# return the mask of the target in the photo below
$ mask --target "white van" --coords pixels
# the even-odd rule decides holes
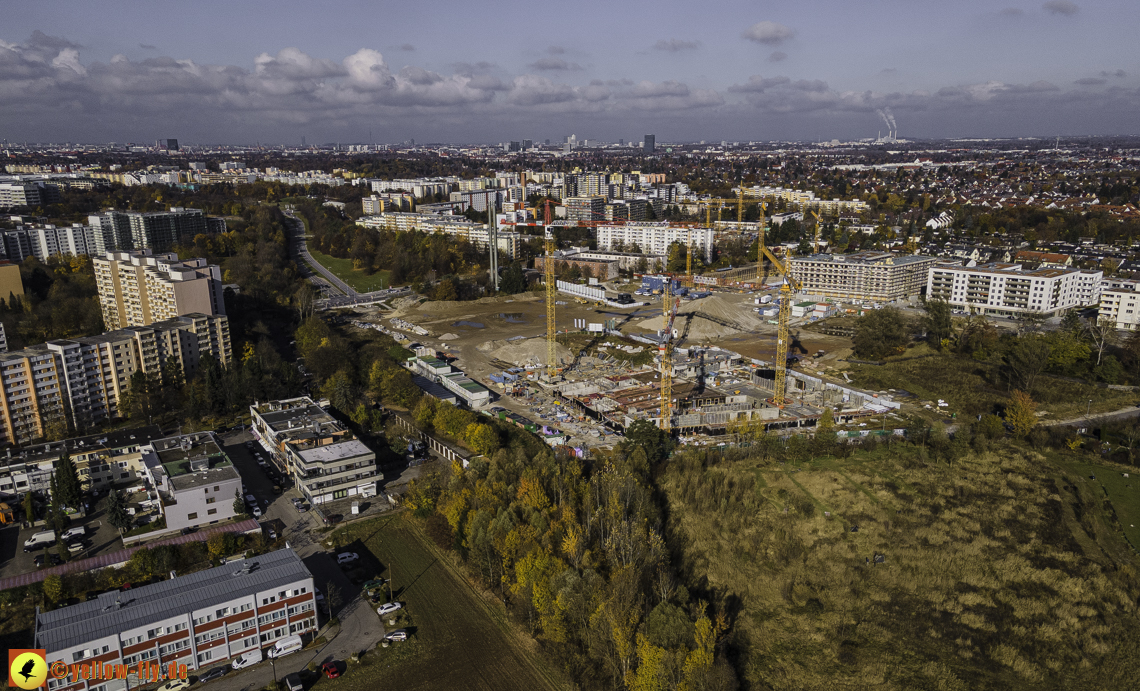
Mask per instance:
[[[302,638],[298,635],[292,635],[283,638],[276,641],[272,647],[268,649],[267,654],[270,659],[277,659],[298,651],[303,647]]]
[[[42,545],[44,546],[54,544],[55,540],[55,535],[54,531],[42,531],[34,534],[24,542],[24,547],[34,547]]]
[[[85,530],[84,526],[76,526],[69,528],[61,534],[61,540],[66,541],[76,538],[85,536]]]
[[[263,654],[261,649],[256,649],[247,652],[239,656],[231,663],[232,669],[237,670],[248,667],[263,661]]]

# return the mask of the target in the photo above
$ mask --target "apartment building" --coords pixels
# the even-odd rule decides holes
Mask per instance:
[[[283,636],[312,634],[316,629],[316,589],[313,576],[293,550],[288,548],[121,592],[112,590],[90,601],[35,614],[34,647],[45,649],[47,662],[121,664],[137,669],[142,662],[159,664],[163,670],[173,661],[197,670],[271,644]],[[74,680],[71,676],[64,679],[48,679],[47,691],[124,691],[141,686],[139,678]]]
[[[873,251],[864,251],[845,255],[833,254],[819,254],[791,259],[793,277],[801,283],[806,294],[848,299],[882,302],[918,296],[926,285],[928,270],[938,262],[938,258],[916,255],[902,255]]]
[[[374,216],[365,216],[357,220],[357,225],[378,230],[384,230],[396,232],[410,232],[415,231],[450,235],[467,241],[480,250],[486,250],[488,246],[488,229],[486,225],[471,222],[462,217],[431,214],[393,212]],[[500,257],[505,257],[512,260],[520,256],[524,238],[518,233],[499,230],[495,234]]]
[[[239,474],[212,432],[207,431],[155,440],[144,450],[142,462],[151,488],[159,495],[167,531],[176,531],[208,525],[235,518],[234,500],[241,495],[242,480]]]
[[[142,456],[144,448],[153,440],[163,435],[157,425],[116,431],[23,447],[19,450],[9,449],[0,454],[0,499],[10,503],[18,501],[27,491],[49,493],[51,477],[64,453],[68,454],[75,465],[83,489],[104,489],[115,483],[129,483],[143,476]]]
[[[494,189],[485,190],[459,191],[449,193],[449,199],[451,203],[458,204],[461,211],[465,211],[469,208],[485,213],[490,209],[498,211],[505,200],[503,191]]]
[[[379,195],[375,194],[362,198],[363,215],[374,215],[383,213],[387,211],[411,211],[414,203],[414,199],[411,194],[397,193],[385,193]]]
[[[73,256],[92,255],[96,254],[95,243],[96,228],[76,223],[69,227],[58,227],[49,224],[44,226],[30,227],[21,226],[16,229],[3,232],[3,248],[8,261],[21,262],[29,256],[34,256],[41,261],[46,261],[49,257],[57,255]]]
[[[420,199],[438,194],[448,194],[452,191],[458,189],[459,180],[450,178],[421,178],[417,179],[373,180],[366,181],[374,192],[403,191],[411,194],[416,198]]]
[[[970,267],[954,266],[932,266],[928,274],[927,297],[931,299],[941,299],[956,307],[972,310],[982,314],[1011,317],[1027,313],[1055,316],[1074,308],[1083,307],[1094,293],[1099,297],[1099,286],[1102,276],[1101,271],[1089,272],[1066,268],[1050,267],[1027,270],[1020,264],[995,262]]]
[[[275,463],[291,475],[308,501],[315,505],[349,497],[371,498],[377,494],[377,483],[384,478],[376,465],[375,453],[354,437],[351,431],[306,396],[251,406],[251,429],[266,448],[270,449]]]
[[[605,219],[606,196],[596,195],[598,196],[572,196],[563,198],[563,203],[566,209],[566,219],[572,221],[600,221]]]
[[[184,378],[192,376],[198,370],[202,357],[208,354],[227,364],[232,358],[228,321],[224,316],[189,314],[142,327],[133,327],[90,337],[57,340],[0,355],[0,445],[28,443],[46,435],[49,430],[85,429],[124,416],[120,406],[132,375],[139,370],[160,376],[168,361],[176,361]]]
[[[189,313],[200,313],[210,315],[225,315],[225,309],[220,268],[215,265],[208,265],[205,259],[198,258],[181,261],[172,253],[154,255],[146,250],[127,252],[109,252],[104,256],[93,259],[100,302],[106,326],[111,329],[145,325]]]
[[[620,263],[615,259],[601,259],[585,256],[581,253],[566,253],[553,258],[556,274],[576,266],[579,270],[582,276],[596,278],[602,281],[606,281],[619,277]],[[544,272],[547,258],[543,256],[535,257],[534,269]]]
[[[599,250],[613,250],[618,246],[624,251],[630,251],[635,245],[642,253],[667,256],[669,247],[675,242],[687,247],[691,243],[695,252],[703,253],[706,261],[712,262],[716,231],[709,228],[690,228],[672,227],[666,222],[645,222],[611,226],[598,226],[597,231],[597,245]]]
[[[43,184],[36,182],[18,181],[0,182],[0,208],[33,207],[59,202],[59,190],[55,185]]]
[[[1140,323],[1140,281],[1116,279],[1105,285],[1100,296],[1098,321],[1102,323],[1108,323],[1118,330],[1134,331]]]
[[[226,228],[224,219],[207,217],[200,209],[173,207],[167,212],[125,212],[109,210],[102,214],[89,216],[88,222],[94,229],[95,253],[101,254],[118,250],[139,250],[146,249],[158,252],[168,251],[177,244],[190,244],[198,234],[224,233]]]

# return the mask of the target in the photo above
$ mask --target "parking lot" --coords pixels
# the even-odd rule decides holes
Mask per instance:
[[[35,533],[50,529],[45,526],[24,528],[17,524],[4,526],[0,534],[0,577],[9,577],[38,570],[34,560],[37,555],[45,555],[45,548],[28,553],[23,551],[24,542]],[[81,552],[71,554],[70,558],[86,558],[106,552],[117,551],[123,549],[122,541],[117,530],[104,521],[106,494],[97,499],[93,499],[90,513],[85,516],[73,515],[69,526],[83,526],[86,532],[85,539],[90,546]],[[58,554],[58,544],[46,549],[46,551]]]

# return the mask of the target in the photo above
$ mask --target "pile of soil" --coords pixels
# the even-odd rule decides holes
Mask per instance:
[[[521,340],[509,341],[496,340],[486,342],[478,346],[479,351],[489,352],[490,357],[521,366],[532,364],[545,364],[547,357],[547,338],[530,338]],[[573,358],[571,352],[565,347],[560,344],[555,344],[555,355],[558,363],[570,363]]]
[[[687,332],[690,339],[714,339],[744,333],[754,332],[763,328],[764,322],[752,309],[752,305],[718,295],[714,295],[696,301],[682,302],[673,326],[684,332],[686,321],[693,320]],[[664,328],[664,317],[654,317],[637,322],[634,326],[641,331],[655,332]],[[698,315],[708,315],[712,320],[703,318]],[[719,322],[727,322],[730,326]]]

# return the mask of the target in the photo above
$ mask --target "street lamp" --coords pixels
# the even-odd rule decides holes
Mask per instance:
[[[1092,401],[1093,400],[1089,399],[1086,411],[1086,418],[1089,418],[1091,410],[1091,405]]]
[[[274,679],[274,688],[276,689],[278,685],[278,682],[276,674],[275,665],[275,658],[270,656],[270,660]]]

